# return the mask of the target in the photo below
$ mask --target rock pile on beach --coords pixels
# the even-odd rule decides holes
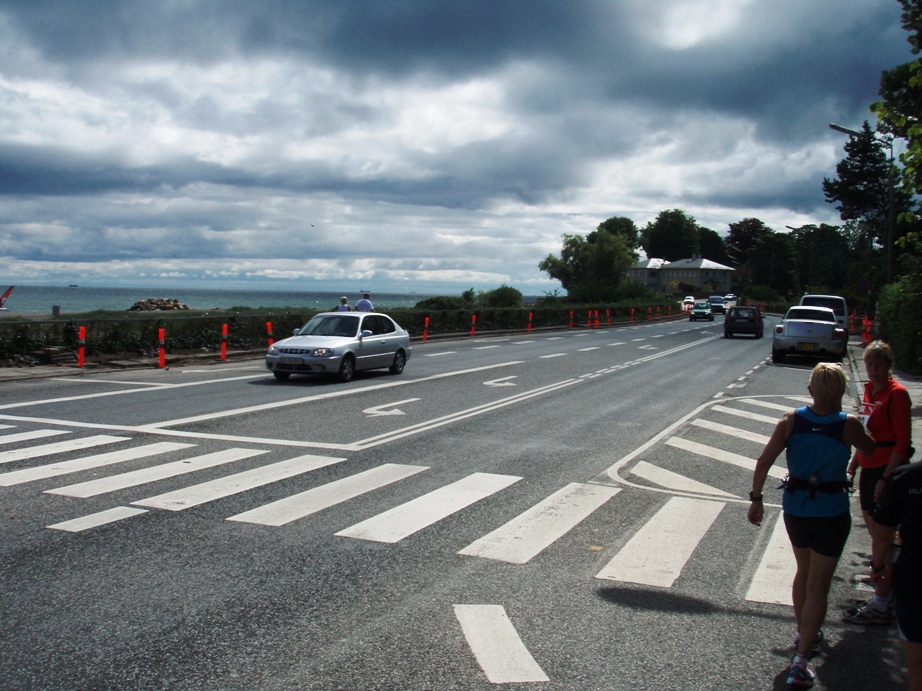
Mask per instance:
[[[169,298],[149,298],[149,299],[138,301],[128,311],[163,311],[186,310],[191,310],[192,308],[175,299]]]

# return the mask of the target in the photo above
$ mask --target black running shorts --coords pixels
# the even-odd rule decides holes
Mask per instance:
[[[883,475],[888,465],[884,465],[874,468],[863,468],[860,470],[859,483],[859,498],[862,511],[873,512],[875,507],[874,494],[877,483]]]
[[[844,549],[851,527],[851,517],[849,511],[832,517],[804,517],[791,515],[785,512],[783,515],[786,529],[791,542],[794,547],[800,549],[811,549],[821,555],[836,558],[840,557]]]

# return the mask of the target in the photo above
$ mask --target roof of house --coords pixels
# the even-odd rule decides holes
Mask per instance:
[[[671,262],[659,258],[649,259],[635,264],[633,268],[644,269],[680,268],[693,269],[724,270],[733,271],[733,267],[727,266],[714,261],[698,256],[690,258],[681,259]]]

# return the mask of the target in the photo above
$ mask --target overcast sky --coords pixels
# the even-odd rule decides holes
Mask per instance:
[[[627,216],[641,228],[664,209],[680,208],[723,236],[735,221],[756,216],[776,230],[809,223],[841,223],[820,187],[842,157],[845,136],[828,129],[830,121],[859,129],[877,95],[880,72],[912,58],[896,0],[363,0],[262,0],[255,2],[215,0],[0,0],[0,253],[4,284],[203,287],[448,293],[510,285],[530,296],[560,288],[536,267],[543,257],[560,251],[562,233],[586,235],[609,216]]]

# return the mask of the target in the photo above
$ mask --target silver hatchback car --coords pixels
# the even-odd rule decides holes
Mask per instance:
[[[266,366],[278,380],[287,380],[291,374],[332,374],[347,383],[357,371],[387,368],[394,374],[401,374],[411,354],[409,333],[386,315],[378,313],[360,313],[333,312],[317,314],[303,327],[295,331],[293,336],[270,345],[266,358]]]

